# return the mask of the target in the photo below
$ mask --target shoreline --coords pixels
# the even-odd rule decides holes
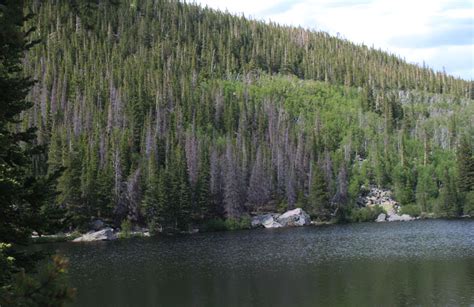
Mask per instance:
[[[89,242],[105,241],[128,240],[126,239],[166,236],[168,237],[178,235],[192,235],[198,233],[229,232],[240,230],[245,230],[268,229],[263,227],[251,227],[247,228],[212,230],[207,230],[195,229],[192,231],[187,232],[167,233],[151,234],[146,228],[142,231],[135,231],[125,236],[123,232],[114,230],[116,238],[112,240],[95,240]],[[425,217],[420,218],[420,217],[410,221],[390,221],[381,222],[373,221],[340,223],[332,221],[325,221],[321,222],[311,221],[311,225],[281,227],[278,229],[306,227],[317,227],[335,225],[360,224],[361,223],[399,223],[429,220],[474,220],[474,217],[469,216],[449,217]],[[62,243],[71,243],[76,239],[88,233],[70,232],[72,233],[60,233],[51,235],[33,236],[31,238],[33,244]],[[79,243],[90,243],[85,241]]]

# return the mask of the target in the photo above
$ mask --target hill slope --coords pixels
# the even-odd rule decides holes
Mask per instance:
[[[461,144],[472,154],[474,106],[471,83],[407,63],[394,56],[321,33],[259,22],[173,1],[121,0],[117,7],[102,1],[90,10],[76,10],[64,1],[33,1],[30,6],[38,17],[32,21],[38,28],[36,35],[44,40],[25,60],[26,70],[39,81],[30,93],[35,107],[23,116],[23,125],[38,127],[38,143],[49,144],[49,156],[37,158],[37,172],[50,172],[62,166],[68,167],[59,180],[57,206],[65,208],[70,218],[65,222],[70,226],[80,226],[97,217],[121,222],[126,218],[134,223],[185,229],[191,225],[219,217],[239,219],[249,212],[304,207],[314,216],[327,220],[336,209],[349,218],[361,186],[373,184],[393,188],[397,198],[408,210],[430,212],[452,216],[474,210],[464,198],[473,187],[460,184],[455,150]]]

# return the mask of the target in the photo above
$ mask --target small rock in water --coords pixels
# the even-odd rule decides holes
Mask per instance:
[[[384,213],[380,213],[375,221],[378,222],[385,222],[386,220],[386,214]]]

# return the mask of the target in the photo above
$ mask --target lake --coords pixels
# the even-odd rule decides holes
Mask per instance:
[[[325,306],[466,305],[474,305],[474,220],[425,220],[410,222],[372,223],[279,229],[267,229],[199,234],[186,236],[143,238],[107,242],[54,244],[47,246],[70,258],[70,282],[79,291],[74,306],[273,306]]]

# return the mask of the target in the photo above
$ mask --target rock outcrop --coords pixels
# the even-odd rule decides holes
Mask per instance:
[[[82,242],[103,241],[109,241],[117,239],[117,236],[112,228],[105,228],[99,231],[92,231],[85,234],[73,240],[73,242]]]
[[[269,213],[267,214],[259,215],[252,218],[251,223],[251,227],[254,228],[262,227],[269,228],[278,228],[283,226],[277,222],[277,218],[281,215],[280,214],[274,213]]]
[[[392,197],[392,192],[389,190],[376,187],[371,187],[367,190],[367,188],[363,187],[360,189],[367,191],[366,194],[359,197],[357,201],[360,206],[373,206],[378,205],[384,208],[388,213],[387,209],[392,209],[393,207],[396,211],[397,206],[398,208],[398,204]]]
[[[266,228],[281,228],[282,226],[281,224],[276,221],[273,217],[270,217],[266,219],[262,222],[262,225]]]
[[[396,221],[411,221],[417,219],[409,215],[405,214],[399,215],[400,206],[392,197],[392,192],[389,190],[376,187],[371,187],[368,189],[362,187],[362,190],[366,190],[365,195],[359,197],[357,201],[360,206],[372,207],[376,206],[380,206],[385,210],[386,214],[382,213],[378,215],[375,221],[378,222],[383,222],[387,221],[391,222]]]
[[[260,227],[271,228],[289,227],[309,225],[311,224],[311,220],[309,215],[303,210],[299,208],[290,210],[282,214],[273,213],[269,213],[261,215],[256,216],[252,218],[251,225],[254,228]]]
[[[311,220],[309,215],[303,210],[301,208],[297,208],[292,210],[291,210],[284,213],[280,216],[277,218],[277,222],[281,224],[284,227],[302,226],[309,225],[311,224]]]

